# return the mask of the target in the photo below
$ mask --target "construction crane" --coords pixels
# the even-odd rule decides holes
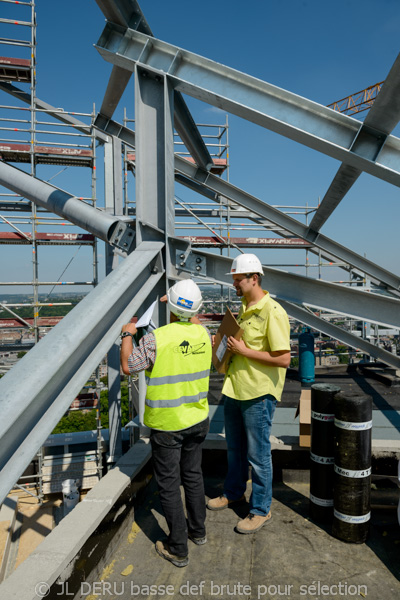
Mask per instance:
[[[365,89],[350,95],[340,100],[327,105],[335,111],[351,115],[353,114],[362,112],[370,108],[375,100],[384,82],[379,82]]]

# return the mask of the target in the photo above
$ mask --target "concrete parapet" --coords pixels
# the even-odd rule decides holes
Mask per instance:
[[[151,449],[147,440],[141,440],[131,448],[85,497],[60,523],[13,573],[0,585],[0,596],[9,600],[36,600],[47,595],[51,587],[57,580],[62,581],[68,579],[74,567],[80,551],[84,544],[105,518],[134,478],[148,461],[151,454]]]

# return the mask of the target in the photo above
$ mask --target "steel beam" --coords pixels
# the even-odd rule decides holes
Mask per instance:
[[[130,80],[132,73],[118,66],[113,66],[113,67],[107,86],[100,110],[100,114],[107,118],[111,118]]]
[[[0,381],[0,395],[2,402],[2,418],[0,424],[0,503],[29,463],[37,450],[44,442],[98,364],[118,337],[122,325],[134,315],[163,275],[160,259],[160,253],[163,247],[162,243],[143,243],[88,295],[22,359]]]
[[[123,26],[140,31],[148,35],[152,36],[153,34],[148,24],[137,0],[96,0],[97,4],[103,13],[106,19],[111,22]]]
[[[133,72],[136,63],[158,75],[168,74],[176,90],[189,95],[255,123],[395,185],[400,186],[400,139],[390,135],[383,139],[381,133],[371,131],[357,139],[361,126],[357,120],[221,64],[133,30],[124,30],[108,22],[96,46],[103,59]]]
[[[175,118],[174,122],[175,128],[184,144],[194,160],[199,167],[208,171],[214,166],[213,160],[205,143],[195,123],[183,97],[180,93],[175,91],[174,94]]]
[[[0,184],[51,212],[64,218],[125,252],[130,251],[134,238],[134,230],[130,228],[129,223],[131,219],[124,217],[115,217],[90,206],[84,202],[62,190],[29,175],[25,172],[0,161]]]
[[[399,54],[386,79],[378,96],[367,115],[354,143],[360,144],[360,140],[369,136],[381,136],[382,141],[388,136],[400,120],[400,56]],[[343,164],[339,169],[332,183],[324,197],[310,224],[310,230],[319,231],[323,225],[358,178],[362,170]]]
[[[175,155],[175,169],[182,175],[206,188],[208,198],[210,190],[231,200],[241,206],[281,227],[292,234],[305,240],[324,251],[342,260],[363,273],[367,273],[376,280],[396,290],[400,290],[400,278],[372,262],[323,235],[310,233],[307,226],[267,204],[261,200],[253,196],[212,174],[202,172],[193,165]],[[180,182],[184,182],[181,177]],[[197,190],[201,189],[197,186]]]
[[[310,232],[318,232],[323,225],[327,220],[356,181],[363,171],[361,170],[346,164],[342,164],[336,174],[330,186],[313,217],[309,226]]]
[[[393,327],[400,328],[400,300],[398,300],[321,280],[314,280],[300,275],[289,273],[264,266],[264,286],[271,294],[281,300],[315,308],[339,313],[356,319],[363,320]],[[228,274],[233,259],[203,251],[193,250],[186,259],[182,259],[179,249],[176,249],[176,277],[181,276],[182,272],[195,272],[197,276],[201,277],[216,283],[232,285],[232,278]],[[200,269],[193,268],[197,263]],[[200,259],[196,264],[196,257]]]
[[[204,169],[209,170],[213,165],[213,160],[204,141],[201,136],[186,104],[182,96],[178,91],[174,93],[175,112],[175,127],[181,139],[197,165]],[[108,21],[118,25],[124,29],[128,27],[152,37],[154,36],[136,0],[95,0]],[[116,65],[113,69],[100,112],[107,118],[111,118],[131,76],[132,70]]]
[[[327,335],[332,338],[340,341],[353,348],[361,350],[365,353],[384,362],[385,363],[397,369],[400,369],[400,358],[393,354],[373,344],[346,331],[324,319],[290,302],[280,299],[279,302],[291,317]]]
[[[173,90],[165,78],[157,78],[149,77],[139,67],[135,76],[136,153],[136,235],[139,242],[153,237],[156,231],[166,241],[165,236],[173,236],[175,219],[174,210],[174,162],[173,139]]]
[[[400,290],[400,278],[372,262],[323,235],[318,233],[310,233],[309,228],[295,219],[255,197],[236,187],[217,176],[210,173],[206,173],[180,156],[175,155],[175,179],[182,184],[212,200],[218,201],[218,196],[222,196],[253,213],[262,217],[280,227],[294,236],[302,238],[330,255],[342,260],[362,273],[367,273],[377,281],[395,290]],[[112,135],[116,136],[129,145],[135,146],[136,142],[135,133],[131,130],[110,119],[104,119],[100,114],[95,121],[95,126]]]
[[[396,59],[386,78],[378,95],[364,121],[364,125],[381,132],[385,135],[389,135],[399,122],[400,118],[400,53]]]
[[[135,72],[136,166],[136,236],[138,241],[157,239],[162,239],[165,244],[164,260],[166,275],[153,290],[148,299],[149,303],[166,294],[171,274],[171,254],[169,240],[173,238],[175,225],[174,200],[174,92],[166,77],[149,77],[138,67]],[[153,313],[153,321],[158,327],[168,323],[167,306],[158,302]],[[146,385],[144,375],[139,375],[139,419],[143,420]]]

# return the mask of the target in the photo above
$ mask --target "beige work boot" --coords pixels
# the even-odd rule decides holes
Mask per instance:
[[[167,543],[160,540],[156,542],[155,547],[156,550],[159,555],[170,562],[177,567],[183,567],[187,566],[189,561],[188,556],[184,557],[179,556],[172,554],[169,547]]]
[[[265,524],[271,520],[272,516],[271,511],[265,516],[258,515],[251,513],[244,519],[238,522],[236,527],[236,531],[243,534],[248,534],[256,532],[262,528]]]
[[[245,501],[245,496],[243,495],[240,499],[236,500],[230,500],[222,495],[218,497],[207,501],[206,505],[208,509],[216,511],[225,509],[229,506]]]

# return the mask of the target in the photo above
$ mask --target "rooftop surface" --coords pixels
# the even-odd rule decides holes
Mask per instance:
[[[198,547],[190,543],[189,566],[178,569],[157,555],[154,548],[155,540],[164,538],[167,532],[148,458],[151,450],[144,440],[134,446],[42,543],[1,586],[7,598],[38,599],[32,590],[42,582],[49,599],[109,600],[139,598],[234,598],[251,600],[260,598],[279,599],[366,598],[391,600],[400,596],[400,528],[397,521],[399,490],[395,482],[397,478],[397,461],[400,455],[399,426],[400,387],[383,384],[355,373],[347,373],[345,368],[317,370],[316,382],[335,383],[344,391],[370,393],[374,399],[373,438],[385,442],[373,445],[373,457],[377,457],[376,448],[385,447],[384,456],[390,456],[390,460],[373,461],[372,512],[369,538],[365,544],[350,544],[332,537],[331,526],[311,521],[309,514],[309,451],[295,445],[300,423],[294,417],[302,387],[294,373],[287,378],[283,400],[277,409],[273,433],[274,480],[272,512],[273,520],[256,534],[240,535],[234,529],[238,520],[247,514],[247,505],[219,512],[207,511],[207,545]],[[217,444],[212,440],[204,454],[204,475],[207,497],[214,497],[222,492],[227,460],[222,437]],[[223,428],[223,408],[220,403],[222,376],[214,375],[211,382],[210,398],[212,418],[211,429],[220,433]],[[131,477],[132,481],[128,495],[122,494]],[[51,585],[61,573],[63,584]],[[38,516],[33,515],[32,523],[38,522]],[[20,551],[24,550],[21,536]]]
[[[197,546],[189,541],[189,565],[184,568],[177,568],[157,555],[154,546],[156,540],[165,538],[167,530],[154,480],[148,486],[145,498],[136,511],[135,520],[130,529],[126,531],[107,566],[95,581],[89,580],[81,583],[81,594],[76,598],[105,599],[157,598],[192,599],[216,598],[225,600],[231,598],[251,600],[262,598],[275,599],[360,598],[398,600],[400,593],[400,573],[399,556],[400,532],[393,504],[373,511],[369,540],[364,544],[348,544],[332,537],[329,528],[310,521],[308,507],[309,486],[306,480],[289,481],[293,472],[287,472],[288,480],[275,484],[272,508],[273,519],[256,534],[244,535],[236,533],[234,529],[238,519],[246,515],[247,506],[217,512],[207,511],[207,545]],[[206,494],[211,497],[222,493],[222,480],[218,477],[206,477]],[[374,502],[390,502],[387,492],[374,492]]]
[[[330,525],[313,522],[309,515],[309,471],[281,467],[281,463],[275,471],[272,521],[256,534],[242,535],[235,532],[236,522],[248,513],[248,505],[217,512],[207,511],[207,544],[199,547],[189,542],[189,566],[178,569],[157,555],[154,545],[157,540],[165,538],[167,530],[154,480],[147,487],[145,496],[136,509],[133,524],[127,528],[104,569],[96,578],[81,582],[79,599],[86,598],[85,594],[92,594],[91,600],[110,598],[172,598],[176,599],[233,598],[250,600],[262,598],[275,599],[370,598],[374,600],[398,600],[400,593],[400,529],[397,519],[398,490],[392,480],[378,479],[372,486],[372,516],[368,541],[363,544],[347,543],[332,537]],[[345,368],[317,370],[316,382],[335,383],[344,392],[371,394],[374,404],[374,422],[387,421],[388,441],[399,433],[400,388],[365,378],[357,372],[347,373]],[[275,435],[298,430],[298,420],[292,422],[281,415],[293,414],[297,407],[302,386],[294,374],[286,380],[284,396],[276,414]],[[226,459],[223,451],[205,451],[204,472],[207,498],[222,494]],[[222,376],[214,375],[211,382],[210,403],[219,411]],[[251,491],[250,482],[246,495],[248,500]],[[378,440],[385,427],[379,427]]]

